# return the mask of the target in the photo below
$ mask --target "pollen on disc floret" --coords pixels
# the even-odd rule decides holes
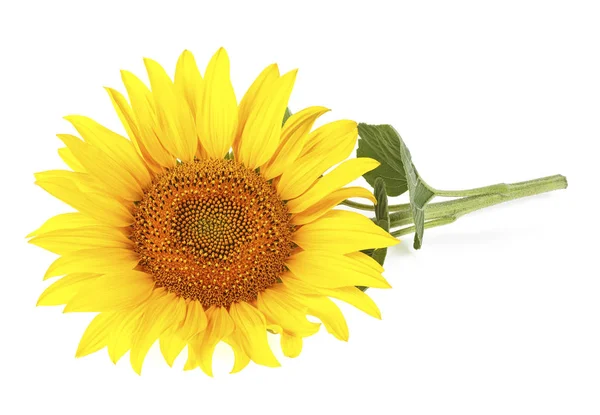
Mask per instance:
[[[157,287],[164,287],[169,291],[185,298],[198,300],[206,308],[215,305],[227,307],[234,302],[255,300],[260,292],[274,284],[285,269],[285,261],[292,249],[292,227],[288,210],[273,186],[257,173],[232,160],[220,160],[212,159],[180,164],[162,174],[145,190],[143,198],[135,207],[133,212],[135,220],[131,237],[140,256],[140,267],[153,276]]]

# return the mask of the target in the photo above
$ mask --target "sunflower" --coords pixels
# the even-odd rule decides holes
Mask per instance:
[[[52,217],[28,237],[31,243],[59,255],[46,272],[45,279],[61,277],[42,293],[38,305],[65,305],[64,312],[97,312],[84,333],[75,355],[84,356],[106,347],[114,364],[129,351],[132,368],[140,374],[145,357],[156,340],[169,366],[187,346],[185,369],[199,368],[212,376],[212,357],[216,345],[223,341],[233,349],[235,360],[232,372],[241,370],[251,361],[269,367],[280,366],[268,343],[268,332],[279,335],[284,356],[298,357],[304,338],[318,332],[321,322],[337,339],[348,340],[348,329],[343,315],[331,298],[342,300],[379,319],[378,307],[358,286],[385,288],[390,286],[382,276],[383,268],[360,250],[392,246],[398,241],[359,213],[333,209],[350,196],[376,200],[364,187],[343,187],[380,164],[370,158],[348,159],[357,139],[357,123],[346,120],[331,122],[313,130],[313,123],[328,110],[317,105],[295,113],[282,122],[296,76],[296,70],[281,75],[275,63],[261,72],[238,104],[230,79],[230,63],[226,51],[221,48],[213,55],[202,78],[192,54],[185,50],[178,60],[173,81],[156,61],[145,59],[150,88],[130,72],[121,71],[128,98],[112,88],[106,88],[128,139],[83,116],[65,116],[80,135],[58,134],[65,146],[57,151],[69,169],[36,173],[36,184],[76,210]]]

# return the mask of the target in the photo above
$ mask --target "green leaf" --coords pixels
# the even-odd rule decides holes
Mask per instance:
[[[374,195],[377,201],[377,204],[375,209],[376,223],[377,225],[387,232],[389,232],[390,226],[390,221],[388,205],[388,200],[385,180],[379,177],[375,180],[374,187]],[[387,248],[377,248],[372,252],[371,257],[376,260],[383,267],[387,252]]]
[[[382,177],[388,187],[392,185],[397,187],[387,191],[387,195],[394,196],[404,193],[408,189],[415,230],[414,249],[421,249],[424,231],[424,207],[435,195],[434,190],[425,183],[418,173],[412,161],[410,153],[397,131],[390,125],[370,125],[362,123],[358,125],[360,138],[357,153],[357,157],[372,157],[380,162],[381,166],[369,173],[365,174],[365,178],[371,185],[371,179],[375,183],[377,175],[374,179],[372,175],[384,166]],[[363,149],[361,152],[361,140]],[[403,183],[404,187],[398,185]]]
[[[357,153],[357,157],[369,157],[379,161],[381,165],[363,176],[370,185],[374,187],[376,179],[380,176],[385,182],[388,196],[398,196],[404,193],[408,190],[408,186],[401,156],[399,135],[390,125],[371,125],[360,123],[358,127],[359,136]]]
[[[389,232],[390,226],[390,222],[386,184],[384,179],[379,177],[375,180],[374,187],[374,195],[377,201],[377,204],[375,208],[375,213],[378,226],[379,226],[386,231]]]
[[[424,207],[435,195],[434,191],[422,180],[411,160],[410,152],[401,140],[402,158],[404,162],[409,191],[409,196],[415,229],[415,235],[413,245],[414,249],[420,249],[423,241],[425,216]]]
[[[379,176],[375,181],[375,186],[373,186],[373,194],[377,200],[377,205],[375,208],[375,224],[385,231],[390,232],[390,212],[388,208],[387,193],[386,194],[385,181]],[[382,266],[385,261],[385,257],[387,253],[387,248],[377,248],[371,252],[370,256]]]
[[[292,113],[289,108],[290,107],[286,107],[286,108],[283,119],[282,123],[282,127],[285,124],[289,117],[291,117]]]

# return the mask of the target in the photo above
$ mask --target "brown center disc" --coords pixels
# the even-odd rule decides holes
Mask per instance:
[[[255,172],[232,160],[200,160],[195,162],[180,164],[161,175],[145,190],[143,198],[135,207],[133,212],[135,220],[131,237],[141,258],[140,267],[153,276],[157,287],[164,287],[169,291],[185,298],[198,300],[206,308],[215,305],[228,307],[233,302],[256,300],[258,293],[273,285],[285,269],[285,259],[289,256],[292,246],[291,237],[293,229],[286,206],[279,197],[274,187]]]

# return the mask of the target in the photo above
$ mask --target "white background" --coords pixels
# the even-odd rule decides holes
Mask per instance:
[[[0,6],[0,62],[2,226],[0,413],[92,414],[169,413],[355,414],[600,414],[600,287],[598,265],[598,155],[600,100],[599,17],[597,2],[566,1],[338,2],[191,1],[95,2],[7,1]],[[184,355],[171,370],[153,348],[140,378],[130,368],[126,357],[115,368],[103,351],[80,360],[73,355],[90,315],[61,313],[60,308],[35,308],[36,299],[47,285],[41,279],[53,256],[25,242],[24,235],[65,207],[33,184],[32,172],[61,167],[55,133],[71,131],[62,115],[82,113],[122,132],[102,85],[121,88],[119,69],[126,68],[143,75],[142,56],[157,59],[172,71],[179,53],[188,47],[202,66],[219,46],[226,46],[231,57],[233,81],[239,96],[263,67],[277,61],[283,70],[301,68],[290,105],[293,109],[319,104],[334,109],[325,120],[344,118],[395,125],[410,147],[416,165],[429,183],[441,189],[470,188],[504,181],[513,182],[559,173],[568,176],[570,189],[497,207],[465,217],[447,227],[426,232],[423,250],[413,252],[410,236],[389,253],[386,274],[394,289],[369,291],[384,313],[380,322],[344,306],[351,332],[349,343],[339,342],[323,331],[306,340],[300,359],[283,359],[283,368],[271,369],[252,365],[238,375],[227,375],[232,356],[224,346],[215,356],[216,379],[208,378],[199,371],[183,372]]]

